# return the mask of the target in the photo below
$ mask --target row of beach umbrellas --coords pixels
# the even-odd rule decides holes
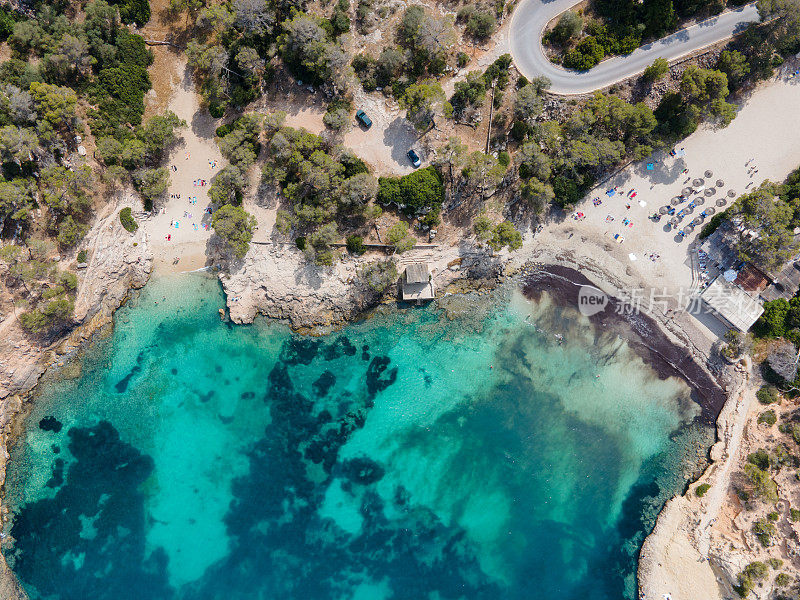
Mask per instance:
[[[676,207],[693,193],[703,192],[706,197],[714,196],[717,192],[717,188],[724,188],[725,182],[718,178],[711,187],[705,187],[705,181],[713,177],[713,171],[707,169],[704,173],[705,179],[696,177],[692,182],[692,188],[688,187],[683,188],[680,196],[673,197],[668,205],[661,206],[658,211],[660,215],[672,214],[676,210],[670,207]],[[695,227],[703,223],[705,217],[716,214],[716,209],[712,206],[708,206],[699,216],[695,218],[681,230],[677,234],[680,239],[694,231]],[[670,219],[669,224],[673,227],[677,227],[685,215],[693,212],[694,207],[702,205],[706,202],[703,195],[699,195],[675,216]],[[725,206],[728,201],[724,196],[717,199],[715,203],[719,208]],[[727,192],[727,197],[736,198],[736,192],[730,188]]]
[[[707,207],[701,214],[701,215],[692,220],[688,226],[684,229],[685,233],[687,228],[692,228],[702,223],[705,217],[715,214],[716,210],[714,207]],[[675,216],[668,222],[672,225],[675,226],[679,224],[681,220],[681,217]]]

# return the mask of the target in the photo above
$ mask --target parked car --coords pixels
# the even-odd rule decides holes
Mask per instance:
[[[368,129],[371,127],[372,123],[371,119],[367,116],[364,110],[358,110],[356,114],[356,119],[364,128]]]
[[[409,159],[414,167],[417,168],[421,165],[421,160],[418,154],[411,148],[407,153]]]

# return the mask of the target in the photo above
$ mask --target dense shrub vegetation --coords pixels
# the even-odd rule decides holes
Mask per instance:
[[[384,206],[394,205],[408,216],[424,216],[424,222],[434,226],[438,221],[444,195],[441,175],[435,167],[427,167],[402,177],[380,177],[379,182],[379,189],[377,195],[378,203]]]
[[[391,259],[383,261],[378,261],[370,262],[361,269],[359,273],[360,278],[368,288],[379,294],[386,292],[392,284],[396,283],[398,279],[398,273],[395,262]]]
[[[767,564],[760,562],[754,562],[747,565],[743,571],[738,576],[738,586],[734,586],[735,591],[743,598],[749,596],[756,584],[764,580],[767,576],[769,570]]]
[[[125,230],[131,233],[135,232],[138,228],[138,225],[132,215],[131,207],[125,207],[120,211],[119,215],[120,221]]]
[[[763,412],[759,415],[757,420],[758,424],[765,424],[769,426],[773,425],[777,422],[777,418],[776,414],[774,410],[768,410]]]
[[[350,73],[349,59],[343,48],[340,37],[350,30],[349,0],[340,0],[334,4],[328,19],[302,12],[299,4],[280,0],[257,2],[250,0],[234,0],[229,3],[210,5],[198,10],[191,1],[171,0],[172,11],[177,14],[186,12],[195,17],[195,37],[187,46],[189,63],[198,79],[203,98],[213,116],[220,118],[228,107],[242,107],[260,96],[273,75],[275,67],[269,57],[280,56],[284,67],[302,82],[326,87],[337,94],[346,90]]]
[[[240,206],[225,204],[217,209],[213,214],[211,224],[216,234],[226,241],[237,258],[243,258],[248,250],[256,223],[255,218],[247,212]]]
[[[352,62],[352,66],[366,91],[372,91],[379,87],[399,98],[403,96],[407,87],[417,82],[443,73],[447,65],[455,60],[453,48],[457,38],[452,19],[447,16],[441,16],[419,5],[411,5],[406,9],[398,27],[395,37],[396,46],[385,47],[377,58],[364,54],[357,55]],[[462,18],[472,22],[473,35],[481,37],[494,27],[484,11],[472,8],[470,14],[462,13]]]
[[[711,486],[707,483],[704,483],[699,485],[695,488],[695,492],[696,496],[701,497],[702,497],[707,493]]]
[[[79,244],[89,228],[99,180],[109,189],[131,182],[140,192],[147,207],[166,190],[167,170],[158,168],[181,123],[174,115],[155,116],[143,124],[144,95],[151,86],[147,70],[153,59],[141,36],[132,34],[123,23],[134,22],[142,26],[149,18],[149,3],[135,0],[110,4],[102,0],[94,0],[79,8],[60,3],[36,3],[33,17],[0,9],[0,37],[7,38],[11,56],[0,65],[0,159],[3,165],[0,180],[0,235],[14,241],[3,248],[2,260],[6,265],[5,282],[8,290],[19,291],[26,308],[19,321],[30,334],[45,336],[70,324],[77,279],[74,275],[61,269],[49,254],[55,246],[63,255]],[[85,136],[93,136],[101,168],[96,174],[83,157]],[[136,228],[129,209],[119,215],[128,231]],[[78,253],[78,264],[85,264],[88,255],[84,249]]]

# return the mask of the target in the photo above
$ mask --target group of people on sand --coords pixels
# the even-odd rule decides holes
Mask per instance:
[[[626,210],[630,210],[632,205],[632,201],[636,199],[639,191],[635,188],[631,188],[625,194],[625,200],[624,205]],[[622,192],[621,186],[615,186],[604,193],[610,198]],[[678,156],[682,157],[685,156],[685,148],[674,148],[668,154],[673,157]],[[633,228],[633,221],[627,217],[622,220],[622,227]],[[603,202],[599,196],[595,196],[592,200],[594,207],[602,206]],[[605,222],[609,224],[615,222],[615,217],[609,213],[605,218]],[[646,256],[654,262],[660,258],[659,254],[651,253]],[[615,234],[614,239],[620,243],[625,239],[619,234]],[[647,203],[641,199],[637,201],[643,208]],[[573,218],[580,221],[579,213],[573,213]],[[689,170],[686,167],[680,174],[687,174]],[[659,216],[657,213],[650,218],[657,220]],[[650,170],[655,161],[648,164],[648,170]]]
[[[198,227],[198,223],[190,223],[194,231],[199,231],[201,227],[205,232],[209,230],[209,223],[201,223]],[[198,178],[192,181],[195,187],[204,187],[208,185],[209,181],[203,178]],[[198,199],[198,195],[188,195],[188,202],[190,206],[196,206]],[[180,226],[180,221],[174,219],[170,221],[169,228],[178,230]],[[183,218],[190,220],[194,218],[194,214],[184,209],[183,214]],[[170,199],[179,200],[183,198],[182,194],[178,193],[170,193]],[[208,159],[209,168],[214,169],[217,165],[216,159]],[[202,213],[207,214],[211,214],[213,210],[211,206],[207,206]],[[171,241],[173,232],[169,232],[165,237],[166,241]],[[186,160],[189,160],[191,155],[188,152],[185,154]],[[177,168],[174,164],[169,167],[175,172]]]
[[[751,165],[748,169],[748,175],[751,179],[758,173],[758,169],[755,165]],[[754,162],[755,158],[751,158],[745,163],[745,167],[746,166],[750,165],[751,162]]]

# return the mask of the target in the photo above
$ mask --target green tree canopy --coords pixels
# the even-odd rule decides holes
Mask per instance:
[[[249,244],[252,240],[254,230],[256,226],[256,220],[254,216],[246,212],[242,207],[226,204],[213,212],[211,224],[216,234],[227,243],[237,258],[243,258],[249,249]]]

